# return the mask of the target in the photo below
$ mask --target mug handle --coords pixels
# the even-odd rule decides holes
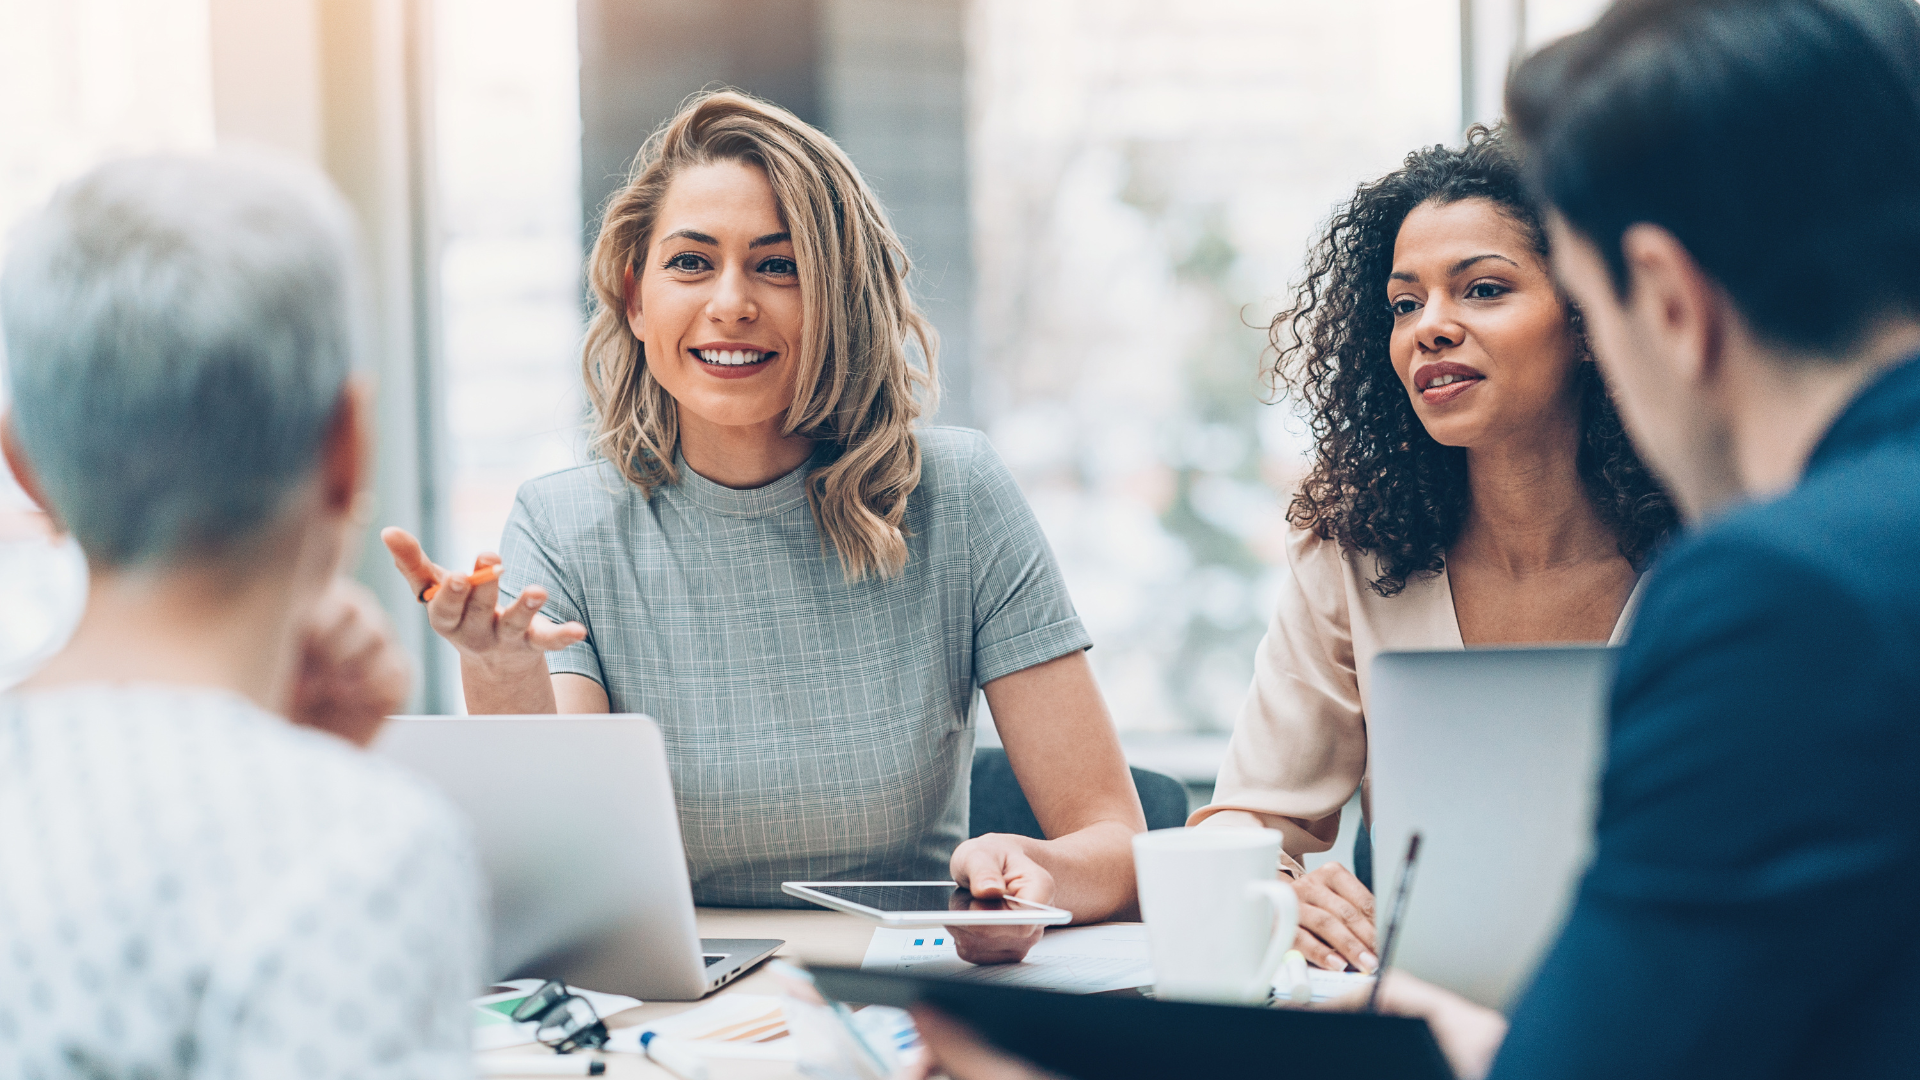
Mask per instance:
[[[1297,895],[1290,884],[1279,881],[1248,882],[1246,890],[1249,895],[1258,895],[1267,901],[1272,913],[1273,925],[1269,946],[1253,981],[1243,995],[1246,999],[1261,1003],[1269,996],[1273,981],[1288,952],[1293,948],[1298,925],[1299,911]]]

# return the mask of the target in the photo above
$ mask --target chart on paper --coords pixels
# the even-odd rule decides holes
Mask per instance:
[[[876,929],[861,965],[863,969],[896,974],[912,974],[1074,993],[1093,993],[1144,986],[1152,982],[1144,928],[1140,923],[1050,929],[1022,963],[975,966],[959,959],[951,934],[943,929],[927,930]]]

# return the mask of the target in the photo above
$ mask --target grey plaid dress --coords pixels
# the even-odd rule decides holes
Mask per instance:
[[[663,730],[697,903],[714,905],[805,906],[780,892],[781,881],[944,879],[952,848],[966,837],[975,689],[991,680],[1090,646],[1038,524],[1007,468],[978,431],[935,427],[919,432],[924,468],[905,515],[910,558],[900,577],[850,583],[817,528],[803,485],[810,464],[760,489],[730,490],[681,467],[679,482],[645,499],[605,461],[550,474],[523,485],[503,538],[504,586],[511,593],[536,583],[550,592],[546,613],[587,626],[586,641],[549,657],[550,670],[585,675],[605,687],[614,711],[647,713]]]

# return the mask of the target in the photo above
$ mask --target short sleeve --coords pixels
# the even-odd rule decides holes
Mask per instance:
[[[467,834],[449,809],[424,800],[408,802],[423,811],[390,815],[391,832],[375,839],[364,829],[340,829],[326,843],[306,853],[306,862],[272,894],[254,905],[212,970],[195,1033],[196,1080],[231,1080],[276,1076],[332,1080],[423,1080],[471,1076],[471,998],[480,988],[478,961],[484,947],[478,869]]]
[[[973,593],[975,683],[979,685],[1091,646],[1091,642],[1071,602],[1052,551],[1014,477],[984,438],[980,438],[968,475],[968,553]]]
[[[1329,849],[1338,835],[1341,810],[1361,781],[1366,768],[1367,746],[1344,583],[1344,563],[1338,544],[1297,528],[1287,537],[1288,573],[1272,620],[1254,656],[1254,678],[1235,724],[1212,804],[1196,811],[1189,823],[1196,825],[1228,812],[1227,823],[1244,823],[1238,811],[1255,815],[1263,824],[1283,832],[1283,855],[1293,857]]]
[[[539,585],[549,593],[542,613],[556,622],[578,621],[588,628],[585,640],[546,654],[551,674],[569,673],[585,676],[604,687],[608,685],[599,660],[594,625],[585,605],[577,567],[569,566],[555,539],[539,492],[531,482],[521,487],[503,532],[501,551],[503,566],[502,590],[514,596],[529,585]]]

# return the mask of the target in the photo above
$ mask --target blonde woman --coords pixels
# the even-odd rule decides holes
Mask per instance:
[[[427,607],[433,626],[460,651],[467,703],[474,713],[648,712],[664,729],[697,900],[708,905],[785,906],[782,880],[956,879],[981,897],[1009,892],[1065,906],[1081,920],[1108,919],[1133,905],[1130,836],[1145,825],[1109,716],[1082,654],[1089,645],[1047,545],[1010,474],[978,432],[913,426],[932,397],[934,337],[906,291],[904,251],[875,198],[837,145],[784,110],[732,92],[697,97],[646,144],[630,182],[611,199],[587,269],[597,302],[583,354],[596,461],[524,484],[505,532],[500,584],[466,582],[427,561],[411,537],[389,529],[388,546],[416,590],[444,582]],[[1019,779],[1050,839],[966,835],[974,689],[982,687]],[[966,934],[962,954],[979,961],[1019,959],[1038,930]],[[924,372],[909,362],[910,340],[927,358]]]

